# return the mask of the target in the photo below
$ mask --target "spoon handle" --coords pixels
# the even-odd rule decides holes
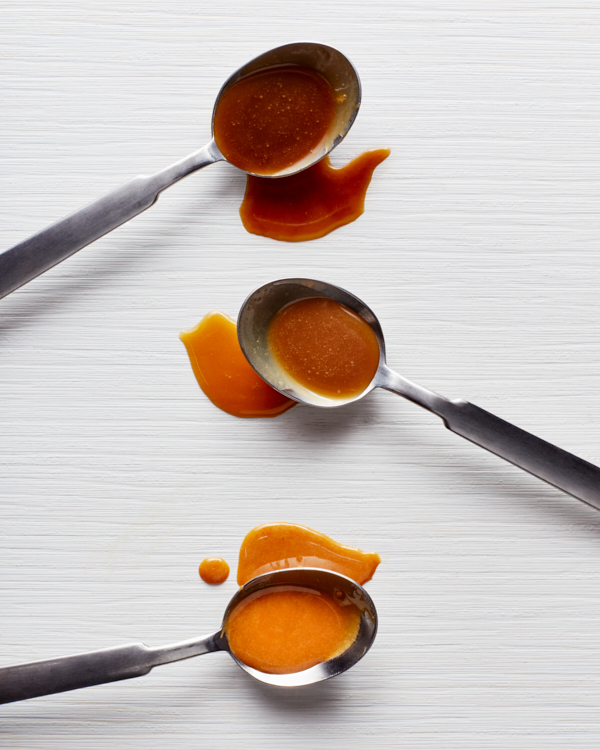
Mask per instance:
[[[130,644],[63,657],[21,664],[0,668],[0,704],[13,702],[141,676],[149,673],[153,667],[176,660],[183,659],[222,649],[219,632],[206,637],[158,648],[149,648],[142,643]]]
[[[381,369],[379,385],[419,405],[442,418],[446,427],[453,432],[482,447],[567,493],[600,510],[600,468],[464,400],[450,400],[405,378],[386,367]]]
[[[447,428],[457,434],[497,455],[565,492],[600,510],[600,468],[552,444],[541,439],[496,416],[464,400],[454,400],[437,403],[436,413],[441,416]]]
[[[213,140],[206,146],[167,168],[151,176],[139,176],[122,185],[101,198],[41,231],[10,249],[0,253],[0,299],[97,239],[131,219],[154,204],[160,192],[188,174],[223,158]]]

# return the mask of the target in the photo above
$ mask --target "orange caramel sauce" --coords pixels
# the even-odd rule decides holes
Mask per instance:
[[[358,315],[343,305],[331,299],[314,297],[298,300],[282,308],[274,317],[269,327],[268,336],[269,347],[279,365],[301,385],[323,396],[333,398],[348,398],[362,393],[371,382],[377,370],[380,355],[379,344],[370,326]]]
[[[273,175],[296,164],[319,146],[333,123],[336,110],[335,94],[328,82],[314,70],[296,65],[282,65],[261,70],[242,78],[223,93],[218,103],[214,118],[214,135],[219,150],[232,163],[245,171],[263,175]]]
[[[311,240],[324,236],[339,227],[355,220],[363,213],[366,193],[375,169],[390,153],[390,149],[379,149],[364,153],[342,168],[333,168],[328,156],[311,167],[294,175],[273,180],[268,180],[248,175],[245,196],[239,212],[243,223],[248,232],[278,240],[291,241]]]
[[[297,403],[276,391],[258,376],[248,363],[238,343],[236,324],[232,319],[220,312],[211,312],[206,315],[196,327],[180,334],[189,356],[193,371],[200,386],[206,395],[217,407],[234,416],[247,418],[254,417],[272,417],[283,413]]]
[[[245,600],[238,605],[228,617],[225,630],[231,650],[243,663],[260,671],[272,674],[287,674],[304,670],[344,652],[355,640],[360,624],[359,610],[353,604],[344,606],[330,595],[322,592],[297,588],[290,590],[267,590]]]
[[[222,584],[228,578],[230,570],[228,563],[223,558],[215,557],[204,558],[199,567],[199,575],[204,582],[214,585]]]
[[[294,523],[267,523],[252,529],[243,540],[240,551],[237,578],[238,585],[242,585],[258,575],[285,568],[301,567],[312,567],[331,570],[351,578],[361,585],[371,580],[380,561],[379,555],[340,544],[324,534]]]
[[[231,650],[243,663],[260,671],[273,674],[284,674],[302,671],[344,652],[355,640],[360,624],[360,615],[357,609],[348,603],[316,590],[298,587],[283,587],[264,590],[240,603],[227,618],[225,630]],[[371,579],[380,561],[379,555],[342,545],[321,533],[300,525],[291,523],[272,523],[259,526],[251,530],[243,540],[240,552],[237,581],[240,586],[260,574],[284,568],[305,566],[328,569],[345,575],[362,584]]]

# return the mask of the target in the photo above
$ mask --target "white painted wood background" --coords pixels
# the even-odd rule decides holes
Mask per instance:
[[[216,410],[199,391],[178,334],[215,308],[235,316],[247,293],[277,276],[303,275],[332,280],[354,291],[378,311],[386,333],[390,363],[406,375],[450,397],[464,397],[596,463],[600,463],[599,325],[600,2],[375,0],[206,2],[148,0],[132,6],[113,0],[2,0],[0,7],[0,247],[6,248],[135,175],[160,169],[207,142],[213,99],[223,80],[240,64],[270,47],[298,39],[317,39],[338,47],[354,61],[363,80],[364,100],[358,120],[333,159],[339,166],[366,149],[391,146],[392,156],[375,172],[364,215],[357,222],[315,242],[288,245],[248,235],[237,216],[245,177],[227,164],[214,165],[168,190],[151,210],[0,302],[0,663],[5,664],[137,641],[158,645],[215,630],[236,582],[210,589],[198,580],[197,565],[208,554],[225,555],[235,571],[240,540],[253,525],[274,520],[298,521],[354,545],[380,552],[383,562],[369,589],[378,604],[382,628],[372,651],[352,673],[313,688],[280,692],[253,682],[222,653],[156,669],[146,678],[0,707],[0,746],[9,750],[247,748],[527,750],[534,748],[597,749],[600,743],[600,514],[445,431],[439,420],[385,392],[336,413],[298,408],[275,420],[238,420]]]

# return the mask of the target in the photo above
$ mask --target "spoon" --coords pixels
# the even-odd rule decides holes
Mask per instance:
[[[509,423],[462,399],[450,400],[402,377],[387,366],[383,334],[379,321],[371,309],[357,297],[335,285],[309,279],[293,278],[275,281],[261,287],[251,294],[244,303],[238,316],[238,338],[244,354],[255,371],[274,388],[294,400],[314,406],[329,408],[341,406],[358,400],[378,387],[395,393],[441,417],[447,429],[482,447],[567,493],[600,510],[600,468]],[[268,343],[268,331],[271,320],[280,309],[297,300],[311,297],[330,298],[344,305],[356,313],[371,327],[378,341],[380,353],[379,365],[373,380],[363,392],[353,397],[335,399],[322,396],[300,385],[282,369],[272,355]]]
[[[377,613],[372,599],[362,586],[343,575],[327,570],[315,568],[289,568],[266,573],[251,580],[238,590],[227,606],[221,628],[214,634],[150,649],[141,642],[58,658],[21,664],[0,668],[0,704],[12,702],[146,675],[156,666],[216,651],[227,651],[241,668],[258,680],[275,686],[296,687],[323,681],[346,671],[360,660],[371,647],[377,632]],[[360,611],[360,622],[355,641],[342,654],[302,671],[288,674],[270,674],[261,672],[243,663],[231,652],[224,630],[228,616],[238,604],[252,595],[270,588],[276,588],[288,590],[292,587],[315,590],[335,596],[339,601],[345,600]]]
[[[215,162],[225,160],[213,138],[207,145],[172,165],[150,176],[138,176],[94,202],[50,226],[10,249],[0,253],[0,299],[76,252],[153,205],[162,191],[189,174]],[[213,111],[210,134],[214,134],[214,120],[216,108],[223,93],[243,77],[262,69],[287,64],[295,64],[314,69],[327,80],[337,95],[336,113],[333,124],[320,148],[288,168],[268,177],[282,177],[304,170],[321,159],[340,143],[356,118],[361,100],[361,86],[357,72],[347,58],[335,49],[323,44],[308,42],[297,42],[275,48],[255,58],[240,68],[227,79],[218,94]]]

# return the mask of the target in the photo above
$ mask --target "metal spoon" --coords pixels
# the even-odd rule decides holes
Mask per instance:
[[[92,242],[134,217],[154,204],[162,191],[189,174],[215,162],[225,160],[213,138],[206,146],[154,175],[136,177],[103,197],[0,254],[0,299]],[[337,95],[337,107],[335,121],[320,148],[290,167],[270,176],[275,178],[289,175],[307,168],[321,159],[341,142],[353,123],[359,109],[361,98],[361,86],[357,72],[347,58],[335,49],[323,44],[308,42],[298,42],[275,48],[255,58],[232,74],[223,85],[216,99],[211,126],[213,133],[214,115],[221,95],[242,77],[261,69],[284,64],[294,64],[315,69],[328,81]]]
[[[375,314],[365,303],[347,291],[332,284],[309,279],[294,278],[275,281],[261,287],[250,295],[244,303],[238,316],[238,338],[244,354],[257,373],[273,387],[296,401],[327,408],[341,406],[360,399],[377,387],[391,391],[415,403],[442,418],[446,428],[512,463],[530,473],[600,510],[600,468],[525,431],[462,399],[450,400],[402,377],[387,366],[383,333]],[[334,399],[321,396],[298,384],[280,367],[270,352],[267,335],[271,320],[280,309],[293,301],[308,297],[326,297],[338,301],[362,317],[372,329],[379,343],[380,359],[377,371],[370,385],[359,395],[349,398]]]
[[[146,675],[156,666],[216,651],[227,651],[241,668],[260,681],[278,686],[292,687],[306,685],[325,680],[344,672],[358,662],[369,650],[376,636],[378,619],[374,603],[362,586],[347,577],[331,571],[317,568],[289,568],[263,574],[246,583],[231,600],[225,612],[221,629],[208,636],[150,649],[142,643],[131,644],[47,660],[32,662],[0,668],[0,703],[7,703]],[[263,590],[292,587],[319,591],[335,596],[341,603],[356,607],[360,613],[359,629],[354,643],[342,654],[305,670],[289,674],[267,674],[245,665],[231,652],[224,630],[228,616],[239,603],[251,595]]]

